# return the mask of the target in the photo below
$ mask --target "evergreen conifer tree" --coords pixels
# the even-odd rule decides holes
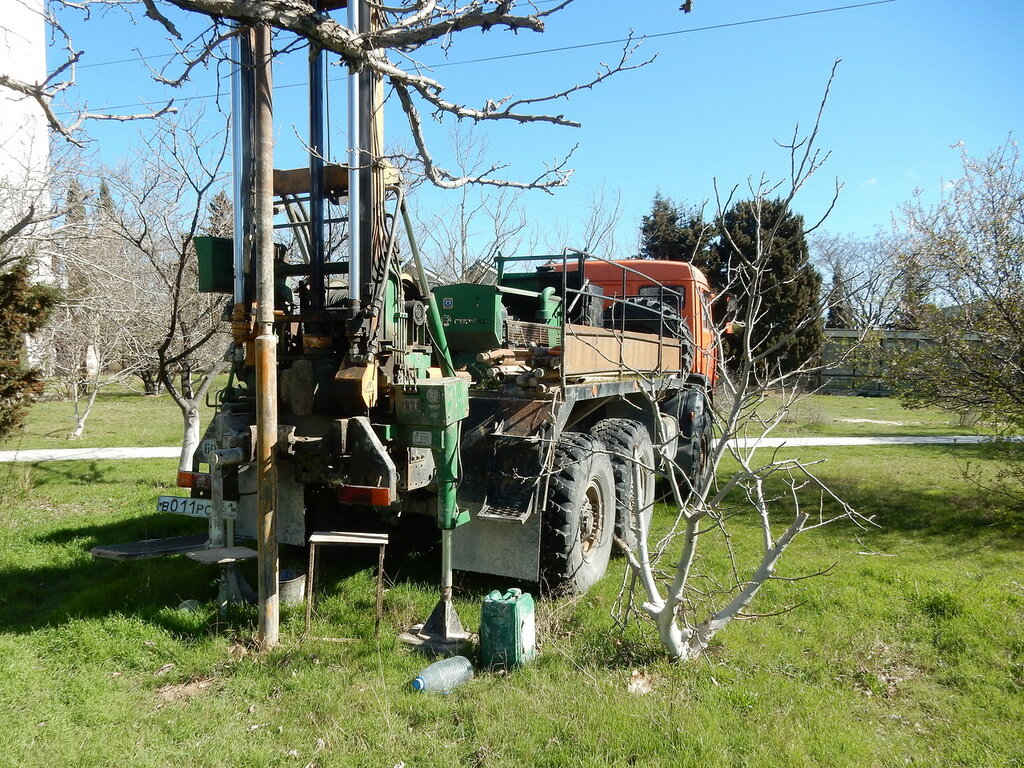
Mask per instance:
[[[712,225],[705,222],[699,209],[688,209],[659,194],[654,196],[651,213],[643,217],[641,225],[640,258],[691,262],[702,268],[707,262],[714,231]]]
[[[927,300],[931,292],[930,280],[919,256],[911,253],[901,256],[900,261],[902,270],[900,278],[900,299],[893,323],[897,330],[920,330],[928,320],[929,307]]]
[[[790,336],[771,356],[783,373],[791,372],[820,353],[824,340],[820,298],[821,276],[810,263],[802,216],[792,212],[779,200],[738,201],[723,214],[721,226],[728,236],[720,239],[713,255],[715,263],[708,271],[729,275],[738,316],[743,318],[752,298],[748,291],[756,285],[760,300],[760,315],[751,328],[741,328],[726,340],[727,350],[735,350],[746,334],[754,334],[748,341],[757,348],[765,349]],[[756,279],[745,264],[755,258],[759,242],[769,268]]]
[[[115,212],[115,205],[111,191],[107,182],[104,178],[100,184],[98,192],[98,212],[109,219],[114,218]]]
[[[7,436],[20,426],[31,400],[42,391],[42,379],[39,371],[25,365],[25,336],[40,330],[57,300],[52,287],[31,284],[27,259],[21,259],[10,269],[0,274],[0,333],[0,440]]]
[[[234,215],[232,201],[222,189],[214,195],[208,204],[207,219],[204,234],[218,237],[229,238],[233,236],[234,228]]]
[[[72,178],[68,185],[66,196],[66,206],[65,223],[68,225],[79,225],[84,224],[87,220],[87,214],[85,206],[85,200],[87,196],[81,184],[77,178]]]

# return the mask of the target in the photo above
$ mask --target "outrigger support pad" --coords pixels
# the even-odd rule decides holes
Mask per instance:
[[[400,640],[429,654],[450,656],[465,652],[471,645],[475,636],[464,629],[452,602],[449,590],[438,602],[425,623],[415,625],[398,636]]]
[[[442,575],[441,598],[424,624],[415,625],[398,636],[401,641],[433,655],[455,655],[465,652],[471,645],[475,636],[464,629],[452,601],[452,576],[451,559],[452,529],[443,529],[441,533],[442,537]]]

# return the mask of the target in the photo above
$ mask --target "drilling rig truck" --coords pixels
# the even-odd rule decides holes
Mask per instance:
[[[199,238],[200,290],[231,293],[230,380],[217,397],[215,416],[177,485],[190,489],[191,497],[161,497],[159,509],[208,518],[207,548],[231,547],[240,538],[259,538],[260,496],[273,493],[276,542],[305,547],[311,531],[398,527],[411,515],[431,515],[440,530],[442,552],[441,599],[420,635],[443,641],[463,632],[451,604],[451,571],[457,569],[540,583],[553,592],[582,593],[604,574],[616,535],[627,545],[634,540],[633,505],[651,509],[655,471],[672,461],[691,479],[699,473],[710,424],[710,401],[716,370],[716,344],[708,309],[711,290],[700,270],[683,261],[603,260],[569,248],[555,255],[499,257],[490,283],[431,284],[420,258],[399,174],[383,160],[379,81],[368,71],[349,75],[348,130],[352,145],[343,164],[325,160],[324,64],[314,46],[310,62],[308,166],[272,172],[272,189],[260,188],[261,104],[270,98],[256,33],[236,35],[232,95],[235,231],[231,239]],[[273,196],[276,235],[271,276],[260,256],[261,197]],[[372,22],[368,2],[351,0],[346,11],[355,29]],[[272,492],[261,490],[261,467],[272,462]],[[634,488],[634,460],[641,464],[639,487]]]

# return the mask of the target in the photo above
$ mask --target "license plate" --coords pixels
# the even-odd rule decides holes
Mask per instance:
[[[201,518],[209,518],[213,504],[212,500],[176,496],[160,496],[156,504],[157,511]],[[238,502],[234,501],[224,501],[224,518],[236,518]]]

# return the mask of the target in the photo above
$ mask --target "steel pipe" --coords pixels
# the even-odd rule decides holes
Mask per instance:
[[[259,616],[258,640],[262,648],[274,647],[279,641],[279,568],[276,530],[277,496],[277,471],[275,453],[278,438],[277,409],[277,339],[273,332],[274,288],[272,57],[270,28],[265,24],[254,28],[255,94],[255,132],[256,145],[255,180],[257,252],[256,269],[256,306],[257,337],[255,343],[256,377],[257,431],[256,437],[258,588]]]

